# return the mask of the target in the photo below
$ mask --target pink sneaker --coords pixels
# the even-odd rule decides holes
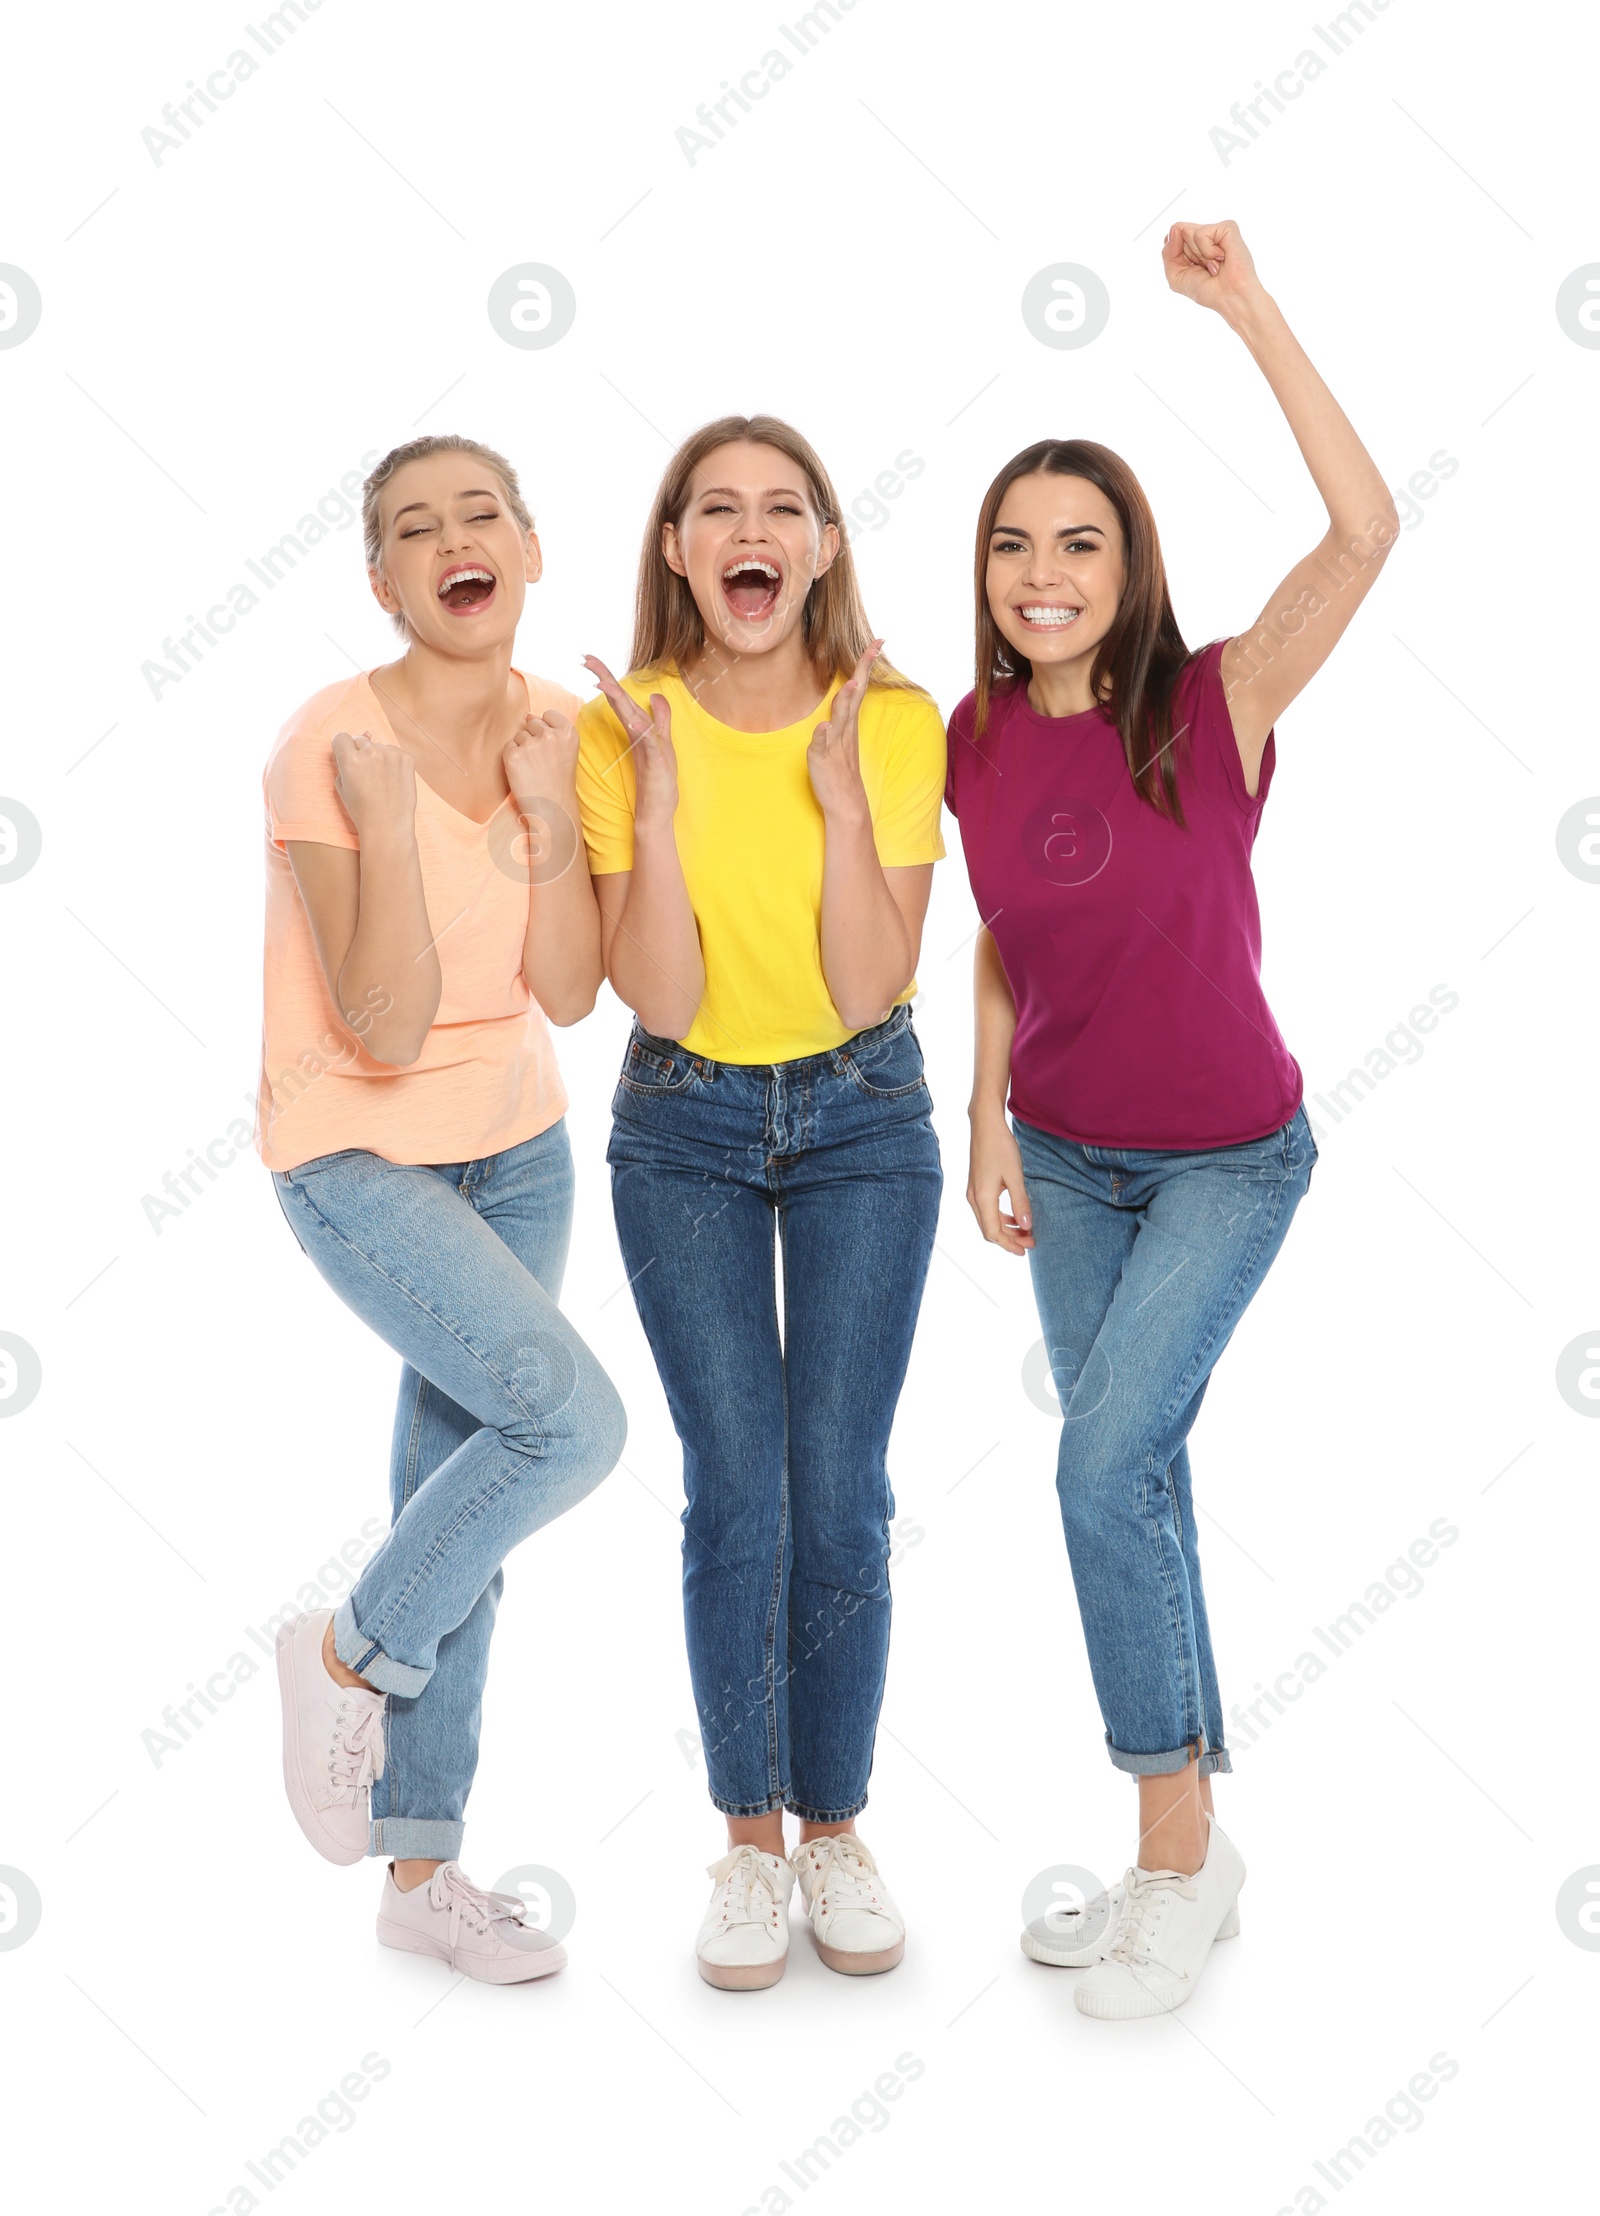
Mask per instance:
[[[324,1858],[345,1866],[361,1860],[368,1852],[370,1786],[384,1768],[383,1718],[386,1696],[370,1689],[341,1686],[330,1676],[321,1652],[331,1610],[300,1614],[281,1626],[276,1638],[276,1657],[283,1708],[283,1767],[289,1805],[303,1833]]]
[[[387,1872],[377,1922],[379,1942],[399,1950],[441,1959],[453,1969],[480,1980],[498,1984],[527,1981],[559,1971],[568,1961],[563,1945],[524,1921],[525,1902],[518,1896],[481,1889],[470,1882],[456,1862],[443,1862],[428,1881],[404,1892],[395,1885],[392,1864]]]

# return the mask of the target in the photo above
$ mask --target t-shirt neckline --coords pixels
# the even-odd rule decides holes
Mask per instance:
[[[416,768],[413,762],[416,783],[446,814],[480,832],[486,830],[506,807],[512,805],[512,796],[509,792],[485,820],[473,818],[447,801]],[[372,681],[373,671],[362,672],[362,682],[372,700],[387,735],[383,742],[394,746],[403,751],[393,733],[393,726],[382,698]],[[526,673],[513,665],[513,673],[522,681],[530,715],[535,711]]]
[[[669,682],[675,684],[690,706],[719,735],[734,741],[763,743],[813,729],[818,721],[827,719],[843,680],[836,674],[816,705],[790,724],[761,731],[750,731],[730,725],[715,717],[688,685],[675,665],[670,671],[663,674]]]
[[[1069,726],[1086,726],[1092,721],[1115,728],[1104,707],[1094,707],[1060,716],[1051,716],[1036,708],[1028,697],[1025,683],[1021,683],[995,700],[992,706],[1001,708],[1044,730],[1057,731]]]

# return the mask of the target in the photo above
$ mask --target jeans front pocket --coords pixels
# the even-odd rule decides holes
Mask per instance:
[[[836,1050],[851,1081],[864,1093],[875,1099],[901,1099],[925,1088],[924,1060],[908,1014],[899,1010],[885,1024],[858,1034]]]
[[[636,1029],[628,1045],[619,1079],[619,1091],[640,1098],[682,1093],[695,1082],[700,1068],[700,1058],[688,1052],[680,1043],[660,1039]]]

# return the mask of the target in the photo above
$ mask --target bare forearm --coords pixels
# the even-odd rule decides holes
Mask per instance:
[[[620,998],[633,1009],[646,1029],[660,1037],[681,1040],[691,1028],[705,993],[705,970],[699,935],[670,824],[660,827],[636,826],[633,861],[626,903],[611,940],[608,978]]]
[[[1259,286],[1227,314],[1227,320],[1247,347],[1274,394],[1327,509],[1332,533],[1342,538],[1358,535],[1393,515],[1393,501],[1381,473],[1340,406],[1289,327],[1276,301]]]
[[[339,971],[337,994],[339,1009],[368,1053],[380,1061],[403,1067],[416,1061],[437,1012],[443,980],[423,891],[420,862],[414,836],[406,830],[389,837],[365,836],[360,855],[359,906],[356,930]]]
[[[1016,1026],[1015,1002],[992,934],[985,928],[978,932],[974,965],[975,1038],[973,1089],[968,1113],[974,1123],[1004,1119],[1009,1085],[1012,1042]]]
[[[826,822],[820,929],[821,962],[831,997],[842,1021],[858,1030],[880,1022],[912,978],[916,958],[901,910],[890,892],[874,844],[870,816],[847,820],[833,815]]]
[[[575,1023],[591,1011],[604,973],[599,910],[581,839],[574,831],[580,817],[575,790],[568,798],[567,828],[576,841],[571,859],[559,875],[542,879],[540,862],[553,858],[546,845],[531,844],[530,908],[523,963],[524,980],[547,1017],[559,1026]],[[530,843],[538,837],[538,825],[529,833]]]

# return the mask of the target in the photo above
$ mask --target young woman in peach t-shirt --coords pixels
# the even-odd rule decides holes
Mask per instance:
[[[621,1454],[626,1418],[608,1378],[557,1307],[571,1216],[572,1168],[547,1020],[569,1025],[591,1010],[602,974],[598,911],[577,826],[575,699],[513,668],[514,631],[542,557],[513,469],[494,451],[463,438],[421,438],[391,452],[365,483],[364,526],[371,587],[407,642],[399,660],[316,694],[281,732],[266,769],[268,884],[258,1145],[297,1241],[333,1290],[404,1358],[391,1461],[393,1528],[337,1611],[297,1616],[278,1633],[286,1789],[301,1829],[330,1861],[389,1856],[378,1936],[493,1983],[516,1982],[562,1966],[560,1940],[527,1924],[519,1900],[471,1885],[456,1862],[476,1759],[482,1690],[505,1553],[595,1487]]]

